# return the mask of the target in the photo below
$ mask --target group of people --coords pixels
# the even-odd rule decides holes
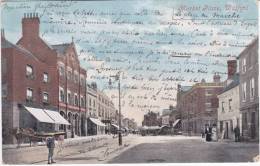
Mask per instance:
[[[206,125],[205,130],[202,130],[202,138],[206,137],[206,140],[207,142],[212,141],[217,141],[217,130],[216,125],[212,125],[214,126],[212,127],[208,125]],[[234,128],[235,142],[239,142],[240,140],[240,130],[238,126],[237,126]]]
[[[213,125],[213,127],[206,125],[208,126],[206,126],[204,131],[202,131],[202,138],[206,137],[206,140],[207,142],[212,141],[217,141],[217,130],[216,125]]]

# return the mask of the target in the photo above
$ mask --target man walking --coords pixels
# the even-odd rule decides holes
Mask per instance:
[[[240,130],[238,126],[236,126],[234,130],[235,136],[235,142],[239,142],[240,132]]]
[[[53,159],[53,155],[55,146],[55,138],[53,135],[52,137],[48,137],[46,142],[48,150],[49,150],[48,157],[48,164],[55,163]]]

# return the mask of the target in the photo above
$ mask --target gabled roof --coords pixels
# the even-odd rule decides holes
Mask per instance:
[[[52,45],[52,48],[58,52],[59,54],[64,55],[67,49],[71,44],[72,43],[63,43],[65,44]]]
[[[1,48],[13,48],[16,46],[4,38],[1,38]]]
[[[1,38],[1,48],[13,48],[21,52],[25,55],[33,58],[38,61],[39,61],[37,57],[32,54],[31,52],[24,48],[20,45],[16,45],[10,42],[4,38]]]

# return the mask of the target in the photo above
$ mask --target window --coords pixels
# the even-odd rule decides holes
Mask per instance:
[[[26,68],[26,77],[32,79],[33,79],[33,69],[31,65],[27,65]]]
[[[95,105],[95,100],[93,100],[93,107],[95,107],[96,103]]]
[[[91,97],[89,100],[89,106],[93,105],[91,103]]]
[[[242,61],[242,73],[245,73],[246,71],[246,59],[245,57]]]
[[[85,82],[83,77],[81,77],[80,83],[83,87],[84,86]]]
[[[77,106],[78,106],[78,97],[76,93],[74,96],[74,105]]]
[[[26,98],[28,101],[32,101],[33,97],[33,89],[29,88],[27,88],[26,94]]]
[[[224,109],[224,102],[222,100],[222,112],[226,111]]]
[[[81,97],[81,107],[85,107],[85,101],[83,97]]]
[[[71,104],[71,94],[72,93],[68,92],[67,97],[67,103],[70,104]]]
[[[229,111],[231,111],[232,107],[231,108],[232,100],[233,99],[229,99]]]
[[[48,73],[44,73],[43,76],[43,82],[47,83],[48,81]]]
[[[3,99],[5,97],[7,97],[7,84],[5,83],[6,84],[2,84],[2,95]]]
[[[48,103],[48,94],[49,93],[45,92],[43,94],[43,101],[44,103]]]
[[[72,72],[70,71],[68,71],[67,79],[70,80],[72,79]]]
[[[206,96],[208,96],[212,95],[212,90],[210,89],[206,89],[205,92]]]
[[[64,67],[63,66],[59,66],[59,72],[60,76],[63,76],[65,72],[64,69]]]
[[[253,99],[255,94],[255,84],[254,79],[253,77],[250,81],[250,99]]]
[[[77,72],[74,72],[74,81],[76,84],[79,80],[79,76]]]
[[[59,99],[61,100],[58,100],[64,102],[65,101],[65,97],[63,88],[60,87],[59,95]]]
[[[242,101],[245,102],[246,100],[246,83],[245,81],[242,85]]]

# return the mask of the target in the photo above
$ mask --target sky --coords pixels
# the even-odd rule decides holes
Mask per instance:
[[[89,83],[96,82],[99,89],[103,90],[113,101],[118,109],[118,96],[117,83],[114,79],[112,86],[108,84],[110,76],[120,72],[122,104],[122,112],[125,117],[134,118],[140,126],[144,114],[148,111],[160,112],[172,105],[176,105],[176,89],[178,84],[185,85],[192,85],[204,79],[208,82],[212,82],[213,75],[218,72],[223,82],[227,76],[226,60],[235,59],[239,54],[258,34],[258,8],[255,0],[187,0],[181,1],[173,0],[157,1],[147,0],[141,1],[129,0],[127,1],[68,1],[64,2],[54,1],[12,1],[3,3],[1,7],[1,24],[5,31],[6,38],[13,43],[17,42],[21,36],[21,21],[25,13],[38,12],[40,19],[40,36],[51,45],[71,42],[73,40],[76,46],[81,65],[87,70]]]

